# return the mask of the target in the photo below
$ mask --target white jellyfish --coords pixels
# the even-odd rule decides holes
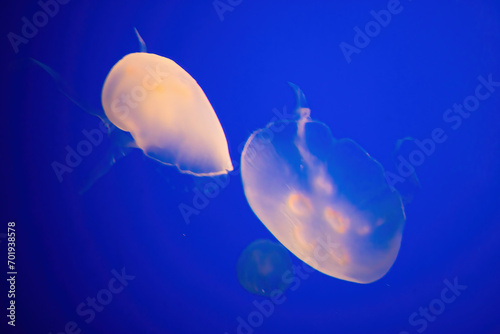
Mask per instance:
[[[180,172],[196,176],[213,176],[226,174],[233,169],[224,132],[217,116],[208,99],[199,85],[189,74],[172,60],[146,52],[146,46],[136,29],[135,31],[141,45],[141,52],[128,54],[115,64],[107,76],[103,86],[101,99],[104,112],[90,107],[80,99],[70,94],[67,86],[58,73],[44,63],[30,58],[26,59],[47,72],[55,81],[60,91],[78,107],[101,120],[99,128],[86,133],[91,136],[94,146],[102,141],[102,132],[108,134],[111,143],[104,155],[80,181],[80,193],[85,192],[120,159],[136,148],[140,149],[149,157],[161,163],[157,166],[168,165],[176,166]],[[62,175],[73,170],[55,161],[52,166],[58,178],[62,181]]]
[[[128,54],[115,64],[107,76],[102,89],[102,104],[108,120],[120,129],[130,133],[138,147],[148,156],[164,164],[176,166],[181,172],[202,176],[209,176],[225,174],[233,169],[224,132],[217,116],[208,99],[199,85],[189,74],[172,60],[158,55],[145,52],[145,44],[137,33],[142,45],[142,52]]]
[[[297,86],[293,85],[298,97],[297,120],[272,123],[252,134],[246,143],[241,157],[241,172],[245,195],[255,214],[276,238],[295,255],[314,268],[328,275],[344,280],[361,283],[370,283],[384,276],[394,263],[400,247],[405,219],[404,208],[399,193],[387,183],[382,166],[357,144],[349,139],[334,139],[327,125],[311,119],[304,95]]]

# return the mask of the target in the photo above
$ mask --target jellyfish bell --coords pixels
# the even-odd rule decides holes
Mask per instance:
[[[285,247],[310,266],[328,275],[345,280],[360,283],[369,283],[377,280],[386,274],[393,264],[399,251],[405,219],[404,208],[399,193],[387,183],[383,167],[355,142],[349,139],[334,139],[328,127],[323,123],[312,120],[302,91],[296,86],[292,85],[296,92],[298,103],[296,120],[268,124],[266,128],[255,131],[246,142],[241,159],[241,172],[245,195],[252,209],[259,219]]]
[[[167,165],[176,166],[181,172],[201,176],[209,176],[225,174],[233,169],[224,132],[217,116],[208,99],[199,85],[189,74],[172,60],[152,53],[140,52],[128,54],[116,63],[107,76],[102,89],[102,104],[108,120],[120,129],[130,133],[135,143],[147,156]],[[142,40],[138,35],[142,49],[146,50]]]

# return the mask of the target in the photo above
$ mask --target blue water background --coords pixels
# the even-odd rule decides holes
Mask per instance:
[[[109,149],[109,141],[100,145],[60,183],[51,165],[55,161],[64,162],[67,145],[74,148],[85,138],[81,130],[98,128],[100,120],[80,110],[59,91],[55,82],[46,72],[24,60],[30,56],[52,67],[68,84],[68,89],[94,108],[100,108],[100,91],[109,69],[126,54],[140,49],[132,28],[137,27],[151,52],[173,59],[196,79],[210,100],[225,131],[232,160],[239,161],[241,146],[253,131],[264,126],[274,117],[273,109],[292,111],[295,102],[288,80],[303,88],[315,119],[328,123],[335,138],[352,138],[389,169],[395,172],[391,158],[396,140],[407,136],[428,139],[435,128],[442,128],[448,137],[417,169],[422,188],[406,211],[407,221],[398,258],[388,274],[375,283],[363,285],[342,281],[317,272],[302,280],[254,333],[416,333],[419,327],[409,324],[410,315],[429,305],[454,278],[467,289],[425,328],[425,333],[500,333],[499,243],[500,203],[500,87],[454,131],[442,118],[446,110],[475,92],[479,76],[500,81],[500,3],[496,1],[457,1],[401,0],[402,11],[347,63],[339,46],[343,41],[352,45],[356,26],[362,28],[373,19],[369,11],[386,9],[388,1],[243,1],[220,18],[211,1],[72,1],[60,7],[59,13],[16,53],[6,37],[2,37],[2,203],[0,233],[10,219],[17,223],[17,332],[8,327],[1,333],[60,333],[68,321],[75,321],[83,333],[237,333],[238,317],[246,318],[264,298],[250,294],[239,285],[234,267],[242,249],[258,238],[274,239],[247,204],[239,175],[231,175],[227,186],[186,224],[178,205],[182,203],[192,206],[197,181],[172,169],[161,169],[137,150],[121,160],[81,196],[77,187]],[[75,312],[78,305],[107,286],[116,269],[136,277],[89,323]],[[41,8],[34,1],[5,4],[1,16],[2,34],[21,31],[23,15],[29,18]],[[2,290],[1,309],[8,307]],[[7,288],[2,264],[2,289]],[[3,259],[7,243],[1,240]]]

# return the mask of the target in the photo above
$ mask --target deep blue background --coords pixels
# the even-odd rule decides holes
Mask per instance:
[[[69,84],[69,89],[95,108],[100,108],[100,91],[108,71],[125,54],[139,50],[133,27],[137,27],[148,46],[148,51],[173,59],[198,81],[213,105],[224,129],[233,161],[239,159],[239,148],[253,130],[263,127],[273,117],[272,108],[294,107],[294,97],[286,81],[297,83],[306,93],[314,118],[329,124],[335,136],[352,138],[389,168],[395,141],[403,137],[428,138],[432,130],[441,126],[450,137],[417,170],[423,189],[407,208],[407,221],[400,253],[391,271],[380,280],[367,286],[343,281],[315,272],[295,291],[287,291],[286,299],[255,333],[417,333],[408,322],[408,316],[441,295],[445,278],[469,286],[424,332],[429,333],[500,333],[499,243],[500,201],[500,88],[454,132],[442,119],[445,110],[474,92],[478,76],[491,74],[500,82],[500,3],[496,1],[458,1],[402,0],[403,9],[348,65],[338,45],[343,41],[352,44],[355,26],[362,27],[371,20],[370,11],[387,8],[387,1],[276,1],[244,0],[220,20],[210,0],[106,2],[73,0],[64,6],[16,55],[6,37],[2,37],[1,135],[2,201],[0,234],[10,219],[17,222],[17,330],[7,329],[1,333],[59,333],[68,321],[76,321],[86,333],[236,333],[237,319],[254,311],[253,301],[262,299],[245,291],[236,280],[235,265],[241,251],[256,238],[274,239],[247,204],[239,176],[231,176],[229,185],[186,225],[177,206],[192,203],[193,189],[200,181],[168,169],[158,172],[156,164],[137,151],[121,160],[85,194],[78,195],[78,186],[87,171],[104,156],[109,142],[98,146],[75,171],[59,183],[50,163],[64,160],[66,144],[74,147],[83,139],[82,130],[97,128],[99,120],[81,111],[62,94],[48,74],[22,60],[30,56],[54,68]],[[136,278],[88,325],[75,312],[77,305],[107,286],[112,270],[124,268]],[[10,32],[20,33],[22,16],[30,17],[41,8],[34,1],[3,4],[0,23],[2,36]],[[6,308],[5,270],[2,263],[1,308]],[[6,258],[6,242],[2,239],[0,259]],[[0,330],[7,321],[2,310]]]

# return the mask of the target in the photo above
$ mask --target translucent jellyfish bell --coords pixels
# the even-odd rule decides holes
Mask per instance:
[[[404,208],[399,194],[386,181],[383,167],[351,139],[334,139],[328,127],[323,123],[311,120],[304,96],[298,87],[292,85],[296,91],[298,99],[298,121],[284,121],[268,124],[266,128],[255,131],[247,141],[242,154],[241,171],[245,195],[251,207],[260,220],[281,243],[299,258],[314,268],[328,275],[344,280],[361,283],[370,283],[384,276],[392,266],[399,251],[405,219]]]
[[[182,172],[202,176],[225,174],[233,169],[225,136],[218,118],[202,89],[189,74],[172,60],[150,53],[140,52],[126,55],[110,71],[105,81],[102,91],[102,103],[106,116],[116,127],[131,134],[137,146],[148,156],[168,165],[175,165]],[[145,45],[138,34],[142,46],[145,51]]]
[[[251,293],[259,295],[270,296],[272,292],[278,290],[282,292],[286,290],[290,283],[283,279],[283,275],[293,275],[292,263],[288,252],[282,245],[269,240],[261,239],[253,242],[243,251],[238,260],[236,268],[239,282],[245,289]]]

